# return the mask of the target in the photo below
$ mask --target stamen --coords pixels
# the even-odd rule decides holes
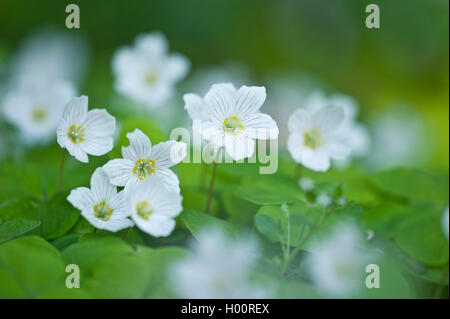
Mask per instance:
[[[227,134],[233,135],[237,135],[243,130],[243,126],[240,121],[238,117],[234,116],[225,118],[223,124],[223,131]]]
[[[319,129],[318,128],[314,128],[304,133],[304,145],[314,150],[323,145],[324,141]]]
[[[150,216],[153,212],[153,210],[151,209],[146,201],[143,201],[136,204],[136,212],[139,217],[145,220],[148,220]]]
[[[133,168],[133,173],[137,175],[137,177],[141,180],[145,179],[148,175],[151,175],[155,173],[155,168],[154,170],[155,163],[153,160],[149,159],[138,159],[136,162],[135,166]]]
[[[37,105],[33,107],[32,112],[32,117],[34,121],[39,122],[43,121],[46,118],[48,114],[48,112],[46,108],[42,106],[38,105]]]
[[[84,140],[85,134],[85,130],[83,126],[74,124],[70,126],[67,134],[69,138],[72,142],[76,144],[76,143],[83,142]]]
[[[96,217],[104,221],[108,221],[110,218],[114,210],[110,208],[109,207],[106,203],[107,202],[103,201],[93,207],[95,217]]]
[[[158,75],[157,73],[153,71],[148,71],[150,72],[147,72],[144,78],[144,80],[145,84],[149,85],[153,85],[156,81],[157,83]]]

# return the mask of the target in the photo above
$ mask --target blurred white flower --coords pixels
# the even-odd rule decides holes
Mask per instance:
[[[88,60],[88,48],[85,40],[78,35],[50,28],[44,28],[33,33],[22,42],[18,51],[13,60],[12,67],[12,82],[22,84],[26,84],[47,81],[51,82],[65,80],[73,83],[79,81],[85,73]]]
[[[343,298],[354,296],[361,288],[363,284],[363,278],[367,256],[360,248],[362,243],[362,237],[358,229],[352,224],[341,224],[335,228],[329,236],[321,242],[317,242],[310,247],[312,252],[307,261],[308,268],[313,280],[319,291],[327,296]]]
[[[444,212],[442,218],[442,225],[445,236],[449,239],[449,208],[448,205]]]
[[[224,147],[227,154],[235,160],[241,160],[253,155],[255,147],[255,139],[276,139],[278,136],[278,128],[276,123],[269,115],[258,112],[264,102],[266,97],[266,92],[264,87],[251,87],[243,86],[238,90],[231,84],[228,83],[214,84],[203,99],[194,94],[188,94],[184,96],[186,109],[193,120],[202,120],[202,137],[217,147]]]
[[[305,106],[310,112],[315,113],[323,108],[337,106],[341,106],[344,111],[344,119],[336,133],[342,141],[348,144],[352,151],[351,156],[361,157],[367,155],[370,148],[370,135],[368,130],[364,124],[357,123],[358,109],[358,103],[351,97],[340,94],[336,94],[326,97],[321,91],[316,91],[309,95],[309,96],[305,102]]]
[[[251,283],[249,276],[252,268],[256,263],[259,256],[258,247],[254,239],[246,240],[231,239],[221,231],[216,229],[208,229],[200,234],[198,238],[199,241],[193,245],[193,256],[187,258],[176,262],[169,270],[169,276],[173,290],[180,298],[191,298],[198,299],[203,298],[214,299],[227,298],[236,299],[247,298],[251,299],[258,298],[270,298],[272,293],[271,291],[264,287]]]
[[[311,179],[307,177],[301,177],[298,182],[301,189],[306,192],[310,191],[314,189],[314,181]]]
[[[323,207],[327,207],[332,204],[332,199],[327,193],[323,192],[316,197],[316,203],[321,206]]]
[[[163,185],[169,190],[180,192],[179,183],[179,179],[169,168],[181,162],[187,156],[187,146],[184,142],[168,141],[152,146],[150,139],[139,129],[135,129],[132,133],[127,133],[127,137],[131,144],[126,147],[122,147],[122,159],[114,159],[105,164],[104,168],[112,184],[119,186],[123,186],[128,187],[133,184],[142,184],[146,179],[151,179],[155,176],[161,177]]]
[[[407,165],[410,166],[417,166],[422,164],[431,153],[431,148],[436,146],[432,144],[433,139],[424,128],[423,117],[414,109],[405,104],[395,104],[379,114],[372,120],[373,140],[373,146],[369,162],[375,169],[388,169],[394,167]]]
[[[291,155],[296,162],[300,163],[306,167],[316,171],[327,171],[330,166],[330,158],[335,159],[344,159],[351,153],[351,148],[336,135],[340,126],[344,120],[345,115],[342,107],[331,107],[323,108],[313,114],[309,110],[302,108],[297,109],[290,117],[288,123],[288,127],[290,134],[287,141],[288,149]]]
[[[88,96],[80,96],[72,99],[67,105],[62,118],[59,123],[56,131],[58,144],[63,148],[66,148],[71,155],[81,162],[88,162],[88,154],[96,156],[104,155],[113,148],[113,138],[115,130],[115,118],[108,113],[105,109],[95,109],[88,111]]]
[[[115,74],[115,89],[122,94],[133,100],[146,105],[151,108],[160,106],[168,100],[174,93],[174,86],[178,82],[187,74],[190,65],[188,60],[183,56],[179,54],[168,54],[168,46],[167,41],[163,34],[156,32],[152,33],[137,35],[134,47],[124,47],[119,49],[113,57],[112,67]]]
[[[129,207],[123,191],[117,192],[116,187],[110,184],[108,179],[102,168],[97,168],[91,178],[90,184],[91,188],[83,187],[79,187],[72,190],[67,199],[73,206],[81,211],[81,215],[87,219],[95,228],[116,232],[122,229],[131,227],[135,224],[128,218],[130,215]]]
[[[129,198],[129,205],[131,212],[131,216],[137,227],[143,231],[155,237],[169,236],[175,227],[175,222],[174,218],[180,214],[182,210],[182,197],[177,191],[169,190],[164,186],[164,180],[159,176],[150,179],[146,179],[143,183],[139,185],[135,184],[126,189],[126,193]]]
[[[75,91],[72,84],[62,81],[51,83],[43,82],[40,84],[18,86],[8,92],[4,98],[2,105],[2,109],[5,119],[14,125],[19,130],[21,138],[25,144],[45,144],[53,141],[55,137],[55,130],[67,104],[75,95]]]

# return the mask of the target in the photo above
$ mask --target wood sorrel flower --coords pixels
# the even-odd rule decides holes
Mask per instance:
[[[344,112],[342,107],[331,107],[327,108],[323,108],[314,113],[302,108],[296,110],[291,116],[288,123],[289,135],[287,142],[288,150],[295,161],[315,171],[325,171],[329,169],[330,165],[330,158],[337,159],[344,159],[351,151],[350,147],[335,134],[344,118]]]
[[[115,89],[122,94],[133,100],[144,104],[151,108],[157,107],[161,105],[165,102],[173,95],[175,83],[179,81],[187,74],[189,67],[189,61],[183,56],[179,54],[167,54],[168,46],[167,41],[163,34],[156,32],[146,34],[142,34],[136,37],[134,48],[125,47],[118,50],[113,59],[113,70],[115,74]]]
[[[269,115],[258,112],[264,102],[266,97],[266,92],[264,87],[251,87],[243,86],[237,91],[232,84],[226,83],[213,85],[203,99],[194,94],[188,94],[184,96],[185,104],[185,108],[193,120],[202,120],[202,134],[203,138],[209,141],[216,147],[223,147],[228,155],[235,160],[240,160],[252,156],[255,148],[255,139],[276,139],[278,136],[278,128],[276,123]]]
[[[97,168],[93,174],[90,183],[91,188],[83,187],[79,187],[71,191],[67,199],[72,205],[81,211],[81,215],[87,219],[94,227],[114,232],[134,226],[133,222],[127,218],[130,214],[124,191],[117,192],[116,187],[111,184],[102,168]]]
[[[122,147],[122,159],[114,159],[105,164],[104,168],[112,184],[127,187],[132,184],[139,184],[156,176],[162,177],[163,185],[167,188],[179,192],[179,182],[178,177],[168,168],[182,161],[186,156],[186,144],[182,142],[170,141],[159,143],[153,147],[150,140],[140,129],[135,129],[134,132],[127,133],[127,137],[130,141],[130,145],[126,147]]]
[[[127,195],[129,199],[129,208],[131,212],[131,216],[137,227],[143,231],[155,237],[167,236],[171,234],[175,226],[175,222],[174,218],[180,214],[182,210],[182,198],[180,194],[173,190],[168,190],[164,185],[163,177],[157,176],[151,179],[147,179],[140,185],[132,185],[126,189]]]
[[[81,96],[71,100],[67,106],[57,128],[57,139],[58,143],[62,148],[66,148],[71,155],[81,162],[88,162],[88,154],[98,156],[108,153],[113,147],[113,136],[115,129],[115,118],[109,114],[105,109],[94,109],[88,112],[88,96]]]

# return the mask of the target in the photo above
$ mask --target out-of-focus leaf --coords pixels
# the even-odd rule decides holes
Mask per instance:
[[[15,219],[15,220],[8,221],[0,224],[0,243],[11,240],[24,235],[38,228],[40,224],[40,221],[36,220]]]
[[[233,237],[237,237],[242,233],[242,229],[239,227],[226,221],[204,213],[202,212],[188,210],[184,210],[180,216],[180,219],[184,222],[186,226],[193,235],[198,239],[202,231],[207,229],[218,228],[222,230],[227,234]]]
[[[80,215],[79,211],[72,207],[70,203],[66,200],[66,195],[58,193],[41,206],[41,224],[42,236],[47,239],[53,239],[61,236],[68,232],[73,227]]]

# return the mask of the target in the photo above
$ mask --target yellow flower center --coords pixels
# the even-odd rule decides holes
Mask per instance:
[[[38,105],[36,106],[34,106],[32,112],[32,119],[37,122],[41,122],[42,121],[46,118],[48,113],[45,107]]]
[[[318,128],[314,128],[304,133],[304,145],[314,150],[323,145],[324,141],[319,129]]]
[[[222,126],[223,130],[226,134],[234,135],[238,135],[243,129],[243,126],[240,121],[238,117],[234,116],[230,117],[225,118],[225,119]]]
[[[157,73],[153,71],[150,71],[146,73],[144,79],[145,84],[150,85],[154,85],[158,78],[158,74]]]
[[[83,142],[84,140],[85,134],[85,130],[83,126],[74,124],[70,126],[67,134],[69,138],[72,142],[76,144],[76,143]]]
[[[113,212],[113,209],[112,209],[107,205],[105,201],[103,201],[93,207],[95,217],[96,217],[104,221],[108,221],[110,218]]]
[[[136,212],[139,217],[145,220],[148,220],[150,216],[153,212],[153,210],[151,209],[146,201],[143,201],[136,204]]]
[[[133,168],[133,173],[137,175],[137,177],[141,180],[145,179],[148,175],[151,175],[155,173],[155,163],[153,160],[147,159],[138,159],[135,164]]]

